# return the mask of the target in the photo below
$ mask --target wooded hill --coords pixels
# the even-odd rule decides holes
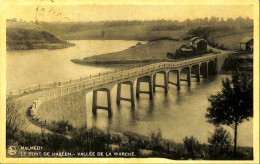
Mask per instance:
[[[45,48],[50,49],[63,48],[74,45],[59,38],[53,34],[49,32],[40,26],[33,23],[26,22],[8,21],[7,20],[6,36],[6,40],[7,50],[12,50],[10,49],[19,50],[34,49]]]

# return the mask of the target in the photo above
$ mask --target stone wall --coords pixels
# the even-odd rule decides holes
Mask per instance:
[[[45,123],[50,124],[54,121],[56,122],[63,121],[69,121],[70,125],[71,123],[73,127],[81,127],[85,125],[86,125],[86,100],[85,93],[84,91],[81,91],[72,93],[59,97],[57,97],[51,100],[47,101],[43,103],[37,108],[37,112],[34,113],[34,119],[40,119],[37,121]]]

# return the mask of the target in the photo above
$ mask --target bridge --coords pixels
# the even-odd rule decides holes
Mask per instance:
[[[93,92],[92,107],[92,113],[96,115],[98,109],[102,109],[108,111],[109,116],[112,114],[111,103],[111,99],[110,90],[115,86],[117,86],[117,93],[116,102],[118,105],[122,101],[128,101],[134,108],[135,104],[134,97],[135,95],[138,99],[140,94],[148,94],[151,100],[153,98],[153,94],[158,86],[164,89],[165,93],[168,93],[168,85],[173,85],[180,89],[180,81],[186,81],[187,85],[191,85],[191,78],[196,78],[196,81],[200,81],[201,78],[208,78],[209,75],[216,74],[220,71],[223,64],[225,60],[230,53],[228,52],[217,54],[209,54],[205,56],[190,59],[176,62],[162,62],[134,68],[123,71],[119,71],[109,72],[103,74],[95,77],[83,78],[78,79],[80,80],[74,81],[62,82],[50,84],[49,87],[55,88],[48,90],[47,94],[39,96],[32,104],[30,109],[30,113],[33,117],[36,114],[38,109],[45,103],[51,100],[59,98],[73,93],[82,92],[86,93]],[[107,106],[101,106],[97,104],[98,96],[98,92],[106,92]],[[129,85],[130,91],[130,98],[125,98],[121,97],[121,85]],[[162,74],[164,78],[164,84],[162,85],[157,84],[156,76],[159,74]],[[148,91],[144,91],[140,86],[140,83],[146,83],[149,87]],[[172,72],[175,77],[176,75],[176,81],[170,81],[170,72]],[[37,84],[36,89],[39,89],[44,86],[38,85]],[[185,78],[181,79],[181,74],[186,74]]]

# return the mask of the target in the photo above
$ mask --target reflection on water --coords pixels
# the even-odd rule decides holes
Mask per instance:
[[[108,117],[108,112],[104,110],[97,110],[97,116],[92,115],[92,92],[86,93],[86,112],[87,122],[75,120],[68,120],[73,124],[77,123],[79,127],[87,124],[88,128],[95,126],[106,130],[108,129],[116,131],[129,131],[144,135],[150,136],[151,132],[160,129],[164,138],[172,139],[177,142],[181,142],[185,136],[195,136],[201,143],[207,143],[207,139],[214,130],[214,126],[208,123],[205,117],[206,109],[210,105],[207,99],[211,94],[214,94],[221,90],[221,80],[227,76],[221,75],[208,78],[210,80],[201,79],[201,82],[196,82],[195,78],[192,78],[191,86],[187,86],[187,82],[181,82],[181,89],[177,91],[177,87],[169,84],[168,94],[165,93],[163,88],[157,88],[151,101],[148,94],[140,94],[140,98],[135,100],[135,107],[131,107],[131,102],[121,101],[120,105],[116,105],[116,92],[117,86],[114,86],[111,91],[112,113],[112,117]],[[77,46],[59,50],[47,50],[13,51],[7,51],[7,90],[12,90],[36,84],[73,79],[112,70],[114,68],[109,68],[79,65],[69,61],[74,58],[82,58],[89,56],[116,51],[122,50],[136,44],[138,41],[94,41],[73,41]],[[238,145],[252,146],[252,126],[252,119],[238,126]],[[106,94],[98,93],[98,105],[107,105]],[[128,85],[122,85],[122,97],[129,98],[130,94]],[[163,85],[163,75],[157,74],[157,84]],[[141,83],[142,90],[148,90],[148,85],[145,83]],[[170,81],[176,82],[175,76],[172,72],[170,76]],[[233,129],[226,127],[230,132],[233,136]],[[185,74],[181,74],[181,78],[185,78]]]
[[[176,86],[170,85],[169,86],[168,94],[165,93],[163,88],[156,88],[153,99],[151,101],[148,94],[140,94],[140,98],[135,100],[136,104],[134,108],[131,107],[131,103],[126,101],[121,101],[120,105],[116,105],[116,86],[111,90],[112,112],[113,116],[110,118],[107,111],[103,110],[97,110],[97,116],[93,116],[91,109],[92,105],[92,92],[86,94],[87,127],[95,126],[106,130],[108,129],[116,131],[128,131],[149,136],[152,131],[156,131],[157,129],[161,129],[164,138],[172,139],[177,142],[182,142],[182,139],[186,136],[196,136],[200,142],[207,143],[208,138],[214,131],[214,126],[208,123],[205,117],[206,109],[210,105],[207,99],[210,95],[216,93],[221,90],[222,79],[227,77],[225,75],[211,76],[208,80],[204,79],[199,82],[194,78],[190,87],[187,86],[187,82],[181,82],[181,88],[179,91]],[[239,133],[238,140],[239,145],[243,145],[252,146],[252,121],[248,121],[240,125],[238,135]],[[129,87],[122,87],[122,96],[128,98],[130,97]],[[98,99],[105,100],[106,98],[105,94],[98,95]],[[163,78],[157,78],[157,84],[163,84]],[[147,90],[148,86],[143,85],[141,86],[142,90]],[[228,128],[227,128],[232,136],[233,134],[233,130]],[[106,105],[106,103],[102,103],[98,105]]]

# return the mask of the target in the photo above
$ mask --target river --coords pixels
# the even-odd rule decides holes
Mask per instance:
[[[184,137],[194,136],[202,143],[207,143],[208,139],[214,131],[214,126],[208,123],[205,117],[206,109],[210,105],[207,99],[211,94],[215,94],[222,89],[222,79],[228,77],[225,75],[217,75],[207,79],[203,79],[199,82],[195,82],[195,79],[192,79],[192,83],[189,88],[186,82],[181,82],[181,89],[177,90],[176,86],[169,85],[169,90],[167,95],[162,88],[156,88],[153,100],[150,100],[148,95],[141,94],[139,99],[135,99],[136,105],[132,110],[130,103],[122,101],[120,106],[116,105],[116,85],[111,91],[112,108],[113,116],[109,118],[107,112],[103,110],[98,110],[97,117],[93,116],[91,111],[92,101],[92,93],[86,94],[86,103],[87,122],[79,122],[76,120],[69,120],[73,124],[77,123],[78,127],[87,124],[88,127],[96,126],[105,130],[110,129],[114,131],[128,131],[148,136],[150,136],[151,132],[156,132],[160,129],[164,138],[171,139],[177,142],[181,142]],[[112,70],[115,68],[89,66],[85,65],[79,65],[71,62],[70,60],[76,58],[82,58],[95,55],[123,50],[134,45],[139,41],[105,40],[83,40],[81,41],[70,41],[77,46],[64,49],[51,50],[41,49],[37,50],[7,51],[7,92],[21,88],[23,88],[37,84],[42,84],[57,81],[63,81],[71,79],[76,79],[98,73]],[[252,119],[243,123],[238,126],[238,145],[243,146],[253,146],[253,122]],[[129,97],[129,89],[123,85],[122,90],[122,97]],[[231,134],[233,137],[233,131],[230,127],[225,127]],[[158,84],[162,83],[162,78],[158,75]],[[141,89],[147,89],[146,85],[142,84]],[[100,94],[100,100],[103,100],[104,95]],[[106,103],[104,100],[98,104]]]

